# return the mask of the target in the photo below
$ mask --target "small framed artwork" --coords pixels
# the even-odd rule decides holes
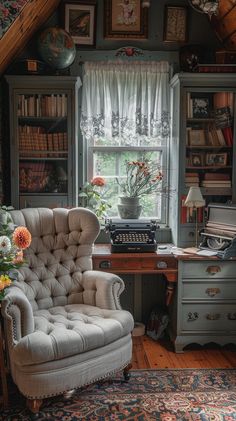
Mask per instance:
[[[65,29],[71,36],[75,44],[82,45],[94,45],[95,41],[95,19],[96,3],[94,2],[78,1],[73,0],[64,3],[64,23]]]
[[[147,8],[143,8],[140,0],[104,0],[104,35],[105,39],[148,39],[148,17]]]
[[[209,116],[209,98],[200,97],[198,98],[193,98],[192,101],[192,106],[193,118],[208,118]]]
[[[183,43],[187,42],[187,7],[183,6],[177,6],[165,5],[164,24],[164,42],[170,42]]]
[[[223,166],[227,165],[227,153],[217,153],[215,154],[206,154],[206,165],[211,166],[217,166],[215,167]]]
[[[191,166],[196,167],[201,167],[203,164],[203,157],[201,153],[192,153],[190,157],[190,160]]]
[[[204,146],[205,144],[205,133],[203,129],[198,129],[200,130],[194,129],[188,131],[188,142],[189,146]]]

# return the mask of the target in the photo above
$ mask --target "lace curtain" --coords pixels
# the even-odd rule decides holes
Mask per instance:
[[[126,62],[87,62],[84,66],[84,71],[81,122],[81,130],[86,139],[99,144],[126,146],[149,146],[161,144],[169,137],[170,128],[169,125],[169,64],[166,62]]]

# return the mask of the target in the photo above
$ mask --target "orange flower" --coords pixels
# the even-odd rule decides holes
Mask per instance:
[[[95,177],[91,180],[91,184],[95,186],[103,187],[106,183],[105,179],[102,177],[101,177],[97,176],[99,177]]]
[[[31,235],[27,228],[25,227],[20,226],[15,229],[15,230],[12,237],[14,244],[20,249],[25,249],[30,246],[31,240]]]
[[[13,264],[22,263],[23,261],[23,252],[22,250],[18,250],[16,253],[15,257],[13,259]]]

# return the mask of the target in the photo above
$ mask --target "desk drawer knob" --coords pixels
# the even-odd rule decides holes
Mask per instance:
[[[160,269],[164,269],[168,267],[167,262],[163,261],[159,261],[158,263],[157,261],[157,268]]]
[[[206,270],[206,272],[212,276],[220,272],[221,272],[221,268],[218,266],[208,266]]]
[[[208,296],[213,297],[220,293],[221,292],[219,288],[207,288],[206,291],[205,291]]]
[[[206,315],[207,320],[219,320],[220,318],[220,314],[218,313],[214,313],[210,314],[210,313]]]
[[[108,260],[103,260],[105,261],[101,261],[99,264],[99,268],[104,269],[112,268],[111,267],[111,262]]]
[[[188,315],[188,321],[196,321],[198,319],[199,315],[197,312],[191,313],[193,312],[189,312]]]
[[[227,316],[228,320],[236,320],[236,313],[228,313]]]

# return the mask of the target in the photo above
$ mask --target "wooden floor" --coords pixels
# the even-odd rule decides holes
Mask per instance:
[[[132,369],[143,369],[150,368],[154,369],[163,368],[236,368],[236,346],[228,346],[222,347],[215,345],[208,345],[203,347],[196,345],[188,346],[184,353],[176,354],[174,351],[173,346],[169,340],[160,339],[156,341],[145,335],[143,336],[133,337],[133,354]]]

